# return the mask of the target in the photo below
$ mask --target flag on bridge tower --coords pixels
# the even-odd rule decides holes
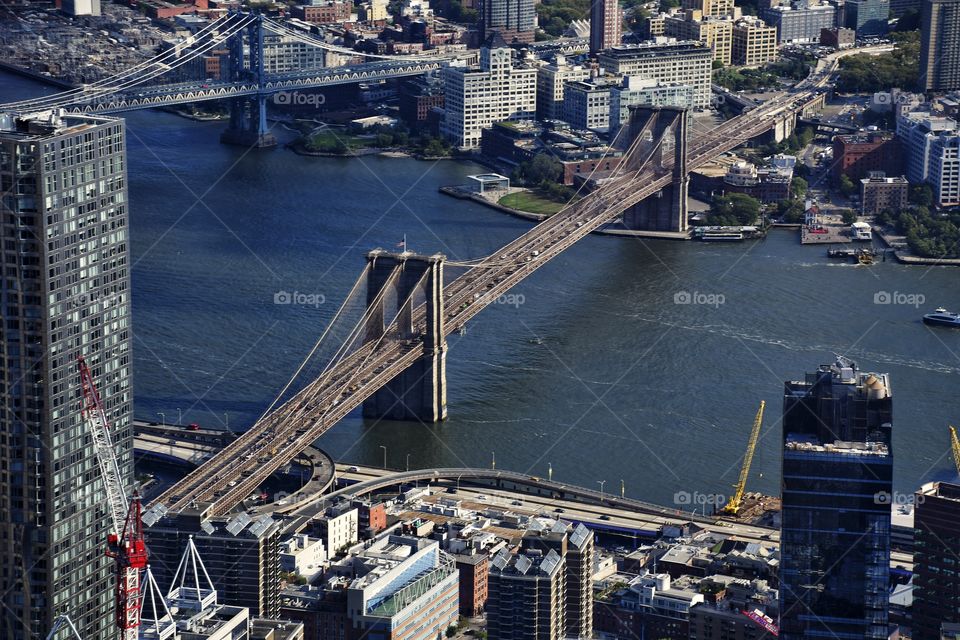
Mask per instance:
[[[406,234],[404,234],[403,237],[402,241],[396,244],[396,247],[401,248],[403,249],[403,253],[407,253],[407,243]]]

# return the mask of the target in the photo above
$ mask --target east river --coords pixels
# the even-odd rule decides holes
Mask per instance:
[[[801,247],[796,232],[781,230],[758,242],[723,245],[592,236],[576,245],[514,289],[513,296],[479,314],[463,336],[450,336],[448,357],[449,420],[439,424],[365,422],[356,411],[318,442],[338,459],[381,465],[385,446],[390,467],[410,467],[488,466],[495,451],[497,467],[544,476],[552,463],[554,479],[617,492],[622,478],[627,495],[671,505],[676,492],[728,493],[734,484],[758,402],[766,399],[768,409],[748,489],[778,494],[782,384],[844,353],[865,369],[891,373],[894,398],[895,489],[910,493],[926,480],[954,478],[946,424],[960,421],[960,331],[926,328],[919,317],[937,306],[960,310],[960,267],[905,267],[889,260],[867,268],[827,260],[824,247]],[[306,158],[281,148],[254,152],[218,143],[223,123],[195,123],[167,113],[151,111],[127,114],[133,293],[135,406],[138,418],[193,421],[212,427],[246,428],[270,404],[322,332],[362,270],[368,249],[393,247],[406,235],[410,249],[462,260],[488,255],[529,228],[529,223],[438,193],[438,186],[461,183],[484,168],[473,163],[369,157],[358,159]],[[1,74],[0,103],[51,91],[18,77]],[[900,303],[924,297],[924,305],[874,303],[881,291]],[[274,304],[279,292],[298,293],[299,304]],[[692,304],[676,304],[687,293]]]

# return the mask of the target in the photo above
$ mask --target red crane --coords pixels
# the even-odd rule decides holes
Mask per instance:
[[[140,626],[140,571],[147,566],[147,553],[142,530],[140,497],[135,491],[128,506],[107,417],[91,373],[82,356],[78,356],[78,365],[83,395],[82,415],[91,434],[106,492],[112,527],[107,539],[106,555],[115,560],[116,580],[116,623],[122,640],[137,640]]]

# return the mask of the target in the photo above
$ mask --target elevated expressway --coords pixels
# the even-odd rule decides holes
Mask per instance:
[[[679,525],[691,522],[709,531],[734,536],[741,540],[779,547],[778,529],[688,513],[609,493],[514,472],[477,468],[438,468],[403,472],[337,464],[337,474],[341,481],[348,480],[354,483],[326,495],[319,501],[304,503],[285,509],[284,533],[293,533],[305,528],[311,519],[321,513],[329,505],[342,498],[362,497],[396,487],[415,484],[446,484],[458,499],[518,513],[538,514],[585,522],[590,527],[601,530],[609,525],[631,529],[657,531],[664,525]],[[893,550],[890,565],[913,571],[912,554]]]
[[[155,500],[151,506],[171,511],[196,510],[207,517],[225,515],[257,488],[271,473],[280,468],[373,394],[423,355],[422,339],[380,340],[368,342],[320,376]],[[444,288],[443,336],[459,330],[488,304],[598,227],[617,218],[631,207],[672,183],[671,161],[653,167],[642,161],[641,145],[632,150],[619,175],[481,261]],[[687,166],[691,170],[759,135],[819,99],[837,63],[833,58],[788,92],[721,124],[688,145]],[[413,311],[413,327],[426,327],[424,306]]]

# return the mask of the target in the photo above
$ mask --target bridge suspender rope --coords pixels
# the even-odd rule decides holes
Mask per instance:
[[[101,97],[117,94],[167,73],[196,59],[215,47],[222,45],[222,41],[235,36],[253,21],[253,17],[245,17],[239,21],[233,21],[226,31],[206,35],[211,36],[208,41],[184,54],[178,50],[171,50],[128,70],[93,83],[85,88],[80,88],[54,94],[43,98],[0,105],[0,110],[18,112],[46,110],[84,102],[91,102]],[[154,66],[158,67],[141,75],[139,70]],[[173,64],[167,64],[163,61],[169,58],[177,58]],[[213,24],[229,21],[226,17]],[[115,84],[123,79],[120,85]]]
[[[429,273],[424,273],[402,304],[398,305],[397,312],[387,327],[376,340],[372,348],[357,366],[351,368],[349,376],[340,388],[350,389],[359,373],[377,351],[382,341],[386,338],[390,328],[398,326],[398,320]],[[207,510],[207,514],[213,516],[223,515],[260,483],[258,479],[245,478],[241,480],[225,494],[217,499]],[[282,406],[276,413],[287,411],[291,414],[284,418],[289,424],[305,424],[311,406],[309,398],[303,398],[294,408],[294,404],[300,396],[305,394],[301,392]],[[311,419],[314,424],[326,425],[327,416],[337,404],[331,403],[327,410],[318,417]],[[283,460],[270,460],[265,466],[274,470],[285,464]],[[303,434],[299,436],[299,445],[306,448],[312,440]],[[395,278],[403,268],[399,266],[392,271],[391,279]],[[390,288],[386,283],[381,290],[381,294]],[[171,506],[171,511],[176,508]]]
[[[264,28],[276,34],[291,37],[302,43],[330,51],[355,56],[400,61],[435,60],[445,57],[430,55],[409,55],[403,56],[371,53],[358,51],[330,44],[300,31],[266,18],[264,22]]]
[[[290,387],[320,347],[331,330],[354,296],[359,290],[361,286],[365,281],[369,270],[369,265],[367,265],[356,281],[341,305],[322,333],[320,337],[288,381],[284,386],[276,397],[260,416],[259,421],[264,419],[286,393]],[[324,373],[329,366],[324,369]]]

